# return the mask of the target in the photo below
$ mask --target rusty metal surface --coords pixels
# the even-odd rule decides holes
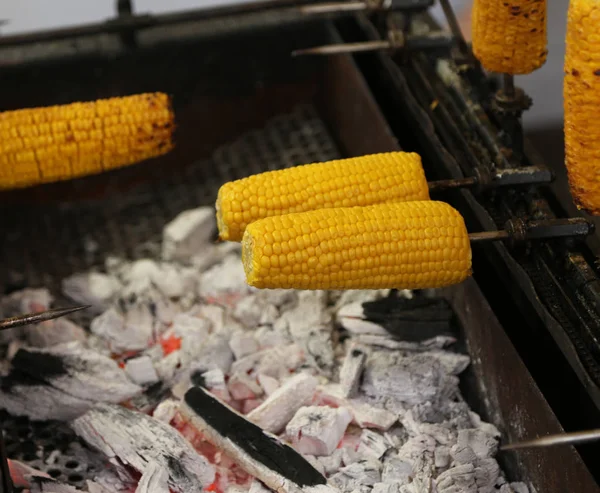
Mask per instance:
[[[503,433],[504,441],[516,441],[564,431],[498,321],[474,280],[470,280],[441,292],[450,301],[462,326],[469,353],[472,359],[473,383],[477,386],[487,416]],[[600,493],[600,488],[591,475],[575,449],[570,446],[543,449],[521,450],[501,453],[500,459],[513,474],[526,473],[525,481],[530,481],[539,493]]]

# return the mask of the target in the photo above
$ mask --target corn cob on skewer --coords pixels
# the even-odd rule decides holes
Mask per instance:
[[[546,0],[475,0],[472,13],[472,43],[473,53],[485,69],[489,71],[514,75],[530,73],[538,69],[545,63],[547,55],[547,37]]]
[[[12,111],[0,112],[0,189],[21,188],[43,183],[65,180],[98,173],[125,166],[166,153],[173,148],[172,138],[174,119],[169,97],[162,93],[148,93],[119,98],[106,99],[98,101]]]
[[[360,207],[323,209],[261,219],[247,226],[242,242],[242,258],[248,284],[260,288],[335,289],[376,289],[391,288],[420,289],[446,286],[461,282],[471,274],[471,247],[464,221],[460,214],[448,204],[435,201],[412,201]]]
[[[429,199],[429,191],[420,156],[415,153],[391,152],[299,166],[287,169],[262,173],[224,184],[219,190],[216,205],[219,232],[221,240],[240,241],[248,224],[266,217],[325,208],[363,206],[385,202]]]
[[[600,2],[596,0],[571,0],[569,6],[567,28],[564,85],[564,117],[566,166],[572,195],[578,208],[587,210],[591,215],[600,215],[600,122],[597,117],[600,106]]]

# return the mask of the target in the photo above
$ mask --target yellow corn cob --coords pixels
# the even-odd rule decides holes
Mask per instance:
[[[25,109],[0,113],[0,189],[20,188],[43,183],[70,179],[101,172],[128,165],[163,154],[172,149],[173,117],[169,96],[161,93],[149,93],[132,96],[41,108]]]
[[[578,208],[587,210],[591,215],[600,215],[600,175],[598,170],[600,165],[600,122],[597,115],[600,105],[600,2],[596,0],[571,0],[569,6],[567,28],[564,85],[564,118],[566,161],[571,193]]]
[[[323,209],[261,219],[247,226],[242,242],[242,259],[248,284],[258,288],[333,289],[415,289],[441,287],[461,282],[471,274],[471,249],[468,235],[463,219],[459,213],[446,203],[434,201],[412,201],[360,207]]]
[[[429,200],[429,191],[420,156],[414,153],[392,152],[293,167],[288,169],[266,172],[228,183],[220,187],[216,204],[218,226],[221,240],[240,241],[247,225],[258,219],[288,213],[301,212],[323,208],[361,206],[394,201]]]
[[[486,70],[493,72],[512,74],[528,74],[539,68],[545,63],[547,54],[547,39],[546,0],[475,0],[472,15],[472,46],[474,54]]]

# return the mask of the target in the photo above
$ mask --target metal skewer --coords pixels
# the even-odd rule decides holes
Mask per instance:
[[[327,55],[373,51],[383,50],[387,49],[396,50],[406,49],[418,51],[423,50],[446,48],[454,43],[454,38],[444,31],[438,31],[420,35],[407,35],[401,31],[392,30],[388,34],[388,39],[353,43],[337,44],[314,47],[296,50],[292,52],[292,56],[309,55]]]
[[[594,230],[594,224],[582,218],[578,217],[574,218],[532,221],[526,222],[519,218],[509,220],[505,225],[503,230],[469,233],[469,238],[472,243],[480,243],[494,241],[510,240],[515,242],[572,237],[583,237],[591,234]]]
[[[298,9],[301,14],[308,15],[347,12],[366,11],[394,11],[413,12],[424,11],[433,5],[434,0],[367,0],[364,1],[333,2],[300,6]]]
[[[0,330],[5,330],[17,327],[19,327],[31,324],[35,324],[65,316],[70,314],[90,307],[92,305],[87,305],[83,306],[79,306],[67,308],[61,308],[53,309],[38,313],[33,313],[0,320]]]
[[[430,192],[435,192],[448,189],[478,187],[483,189],[507,186],[538,185],[548,184],[552,182],[554,178],[553,173],[548,169],[532,166],[516,168],[501,170],[497,170],[493,173],[489,172],[478,172],[475,176],[458,179],[454,179],[433,181],[428,183]]]
[[[535,439],[507,444],[500,447],[500,450],[511,450],[527,448],[536,448],[553,446],[558,445],[573,445],[593,441],[600,440],[600,429],[589,430],[551,435],[540,437]]]

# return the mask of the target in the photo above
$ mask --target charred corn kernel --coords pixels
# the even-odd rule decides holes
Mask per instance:
[[[219,191],[216,206],[218,226],[221,240],[240,241],[247,225],[258,219],[288,213],[301,212],[323,208],[362,206],[393,201],[418,200],[429,200],[429,191],[420,156],[414,153],[392,152],[319,163],[308,164],[286,169],[262,173],[224,184]]]
[[[473,53],[485,69],[492,72],[512,74],[528,74],[539,68],[545,63],[547,54],[547,35],[546,0],[475,0],[472,13],[472,45]]]
[[[600,215],[600,122],[597,117],[600,106],[600,0],[571,0],[569,6],[567,28],[564,85],[564,119],[566,168],[568,172],[571,193],[577,206],[593,215]]]
[[[0,189],[21,188],[38,184],[75,178],[125,166],[164,154],[173,148],[172,135],[174,128],[174,120],[169,97],[162,93],[149,93],[125,97],[41,108],[25,109],[0,113]]]
[[[440,287],[461,282],[471,274],[471,247],[464,221],[460,214],[448,204],[435,201],[411,201],[359,207],[322,209],[261,219],[247,226],[242,242],[242,259],[248,284],[258,288],[333,289],[416,289]]]

